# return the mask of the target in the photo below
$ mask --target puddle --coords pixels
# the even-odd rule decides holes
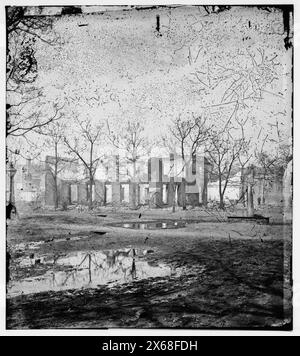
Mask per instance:
[[[112,224],[109,226],[120,227],[130,229],[150,230],[163,229],[170,229],[183,228],[187,226],[188,222],[186,221],[163,221],[165,222],[159,221],[151,221],[149,222],[139,222],[119,223]]]
[[[13,250],[21,252],[28,249],[31,250],[39,249],[40,247],[40,245],[42,245],[46,243],[55,243],[69,241],[78,241],[84,239],[86,239],[90,237],[89,235],[84,235],[86,236],[73,236],[61,238],[51,238],[47,240],[43,241],[31,242],[26,243],[22,243],[14,245]],[[99,232],[94,231],[93,233],[97,233]]]
[[[62,238],[46,240],[45,242],[47,243],[48,242],[54,242],[54,243],[66,241],[78,241],[80,240],[89,238],[90,236],[86,235],[88,236],[77,236]]]
[[[71,289],[94,288],[103,285],[111,286],[153,277],[165,277],[179,274],[179,268],[175,268],[161,263],[153,265],[140,258],[149,252],[146,250],[125,249],[121,250],[114,250],[91,252],[76,252],[68,254],[64,256],[38,256],[39,261],[38,265],[44,265],[48,272],[36,277],[26,278],[16,281],[13,280],[9,282],[7,296],[12,297],[20,295],[50,291],[58,291]],[[35,269],[36,259],[29,257],[20,261],[19,268],[31,266]]]
[[[33,249],[33,250],[41,248],[40,247],[40,245],[44,244],[44,241],[38,241],[36,242],[22,243],[14,245],[14,250],[20,252],[26,249]]]

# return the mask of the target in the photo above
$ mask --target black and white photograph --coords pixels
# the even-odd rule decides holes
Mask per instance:
[[[293,331],[293,215],[293,189],[294,91],[294,5],[286,4],[159,4],[38,5],[5,5],[6,62],[1,65],[6,78],[5,89],[6,134],[3,161],[6,218],[3,239],[5,243],[5,324],[7,330],[127,329],[248,330]]]

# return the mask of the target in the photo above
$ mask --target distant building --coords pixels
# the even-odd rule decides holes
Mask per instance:
[[[92,189],[92,199],[95,205],[111,205],[116,206],[127,205],[133,207],[141,205],[148,205],[152,207],[171,207],[174,203],[179,206],[183,206],[183,196],[185,192],[186,205],[195,206],[205,205],[209,201],[219,201],[219,187],[215,177],[211,175],[211,163],[203,156],[195,156],[184,163],[180,156],[175,156],[171,154],[168,158],[152,157],[145,161],[137,161],[134,169],[132,163],[115,155],[103,159],[96,172]],[[37,164],[27,160],[26,165],[16,165],[17,171],[14,182],[14,192],[16,202],[35,202],[41,205],[55,206],[55,182],[53,173],[55,161],[53,157],[47,156],[45,162]],[[82,164],[76,161],[61,157],[57,169],[57,191],[59,204],[79,204],[84,205],[88,204],[89,188],[89,177]],[[262,205],[268,205],[279,206],[283,201],[283,175],[281,171],[277,174],[269,175],[265,174],[261,168],[255,167],[253,190],[254,206],[256,208]],[[245,171],[243,180],[240,170],[235,169],[235,173],[230,179],[224,197],[225,202],[242,202],[247,200],[247,179],[249,172]],[[7,188],[7,197],[9,194],[9,188]]]
[[[272,174],[264,171],[263,169],[258,167],[254,167],[254,182],[253,189],[254,207],[258,207],[261,205],[279,206],[283,206],[283,176],[284,172],[282,168],[273,173]]]
[[[15,201],[31,202],[40,200],[41,202],[44,198],[45,186],[45,179],[44,181],[45,174],[44,163],[33,163],[32,160],[28,159],[25,164],[22,165],[18,164],[15,166],[16,172],[14,179],[14,189]]]
[[[45,205],[54,206],[55,204],[55,184],[57,185],[57,189],[58,203],[61,204],[63,203],[70,204],[72,203],[72,197],[75,195],[71,189],[71,185],[77,185],[77,183],[83,181],[85,178],[84,170],[82,166],[77,163],[79,162],[67,158],[61,157],[57,160],[51,156],[46,156],[45,163],[45,169],[44,167],[45,174],[44,178],[45,182],[45,196],[44,203]],[[56,184],[55,181],[55,176],[56,178]]]
[[[145,161],[140,161],[136,162],[134,170],[133,165],[125,159],[120,160],[119,156],[111,156],[103,160],[95,175],[94,184],[92,188],[93,203],[101,205],[124,205],[135,206],[148,204],[153,207],[165,207],[173,205],[174,199],[178,205],[182,205],[182,195],[185,190],[187,204],[196,206],[202,204],[206,204],[207,198],[207,193],[208,171],[207,166],[209,163],[206,158],[198,156],[193,157],[190,161],[184,164],[181,158],[172,156],[165,158],[152,157]],[[75,204],[87,204],[89,188],[89,181],[87,177],[79,179],[74,175],[72,179],[61,179],[60,184],[60,200]],[[47,174],[46,187],[46,201],[48,205],[51,200],[49,196],[53,195],[53,189],[50,184],[51,179],[49,174]]]
[[[263,205],[278,206],[283,205],[283,169],[273,174],[267,173],[260,167],[254,167],[253,197],[254,207],[255,209]],[[247,183],[250,173],[247,168],[242,176],[241,168],[229,180],[224,197],[225,203],[243,202],[247,200]],[[219,182],[215,179],[208,183],[208,201],[219,201]],[[222,180],[222,188],[226,182]]]

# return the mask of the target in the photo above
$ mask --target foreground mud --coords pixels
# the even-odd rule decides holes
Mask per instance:
[[[87,214],[78,216],[74,213],[47,213],[28,217],[24,216],[8,225],[8,246],[11,254],[10,277],[7,293],[7,329],[32,328],[106,328],[111,327],[144,328],[290,328],[291,315],[289,285],[285,282],[289,277],[284,261],[284,252],[291,247],[282,237],[289,237],[290,227],[279,225],[259,225],[244,223],[231,224],[217,221],[213,222],[192,221],[181,229],[159,230],[132,230],[112,226],[113,222],[136,221],[136,215],[108,213],[105,218]],[[138,221],[148,221],[154,218],[149,212]],[[162,215],[161,219],[173,218],[169,215]]]

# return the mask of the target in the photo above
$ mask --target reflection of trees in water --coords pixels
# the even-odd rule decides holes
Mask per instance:
[[[130,273],[133,279],[136,279],[136,267],[135,260],[133,257],[132,264],[132,265]]]
[[[127,251],[103,251],[103,253],[106,257],[100,264],[97,260],[97,254],[89,252],[84,255],[80,263],[75,267],[70,270],[65,272],[66,276],[62,283],[58,283],[56,279],[57,275],[53,270],[52,275],[52,287],[58,286],[65,286],[70,279],[71,279],[74,284],[76,283],[76,275],[80,269],[81,270],[86,269],[88,274],[89,284],[92,283],[92,277],[94,272],[101,269],[105,272],[108,273],[109,277],[113,276],[114,274],[118,275],[122,275],[125,280],[130,276],[133,280],[137,278],[136,261],[135,257],[136,255],[136,249],[130,249]],[[53,267],[54,269],[58,259],[56,255],[53,261]],[[82,266],[87,260],[87,267],[83,268]],[[129,264],[127,262],[128,257],[132,260]]]
[[[133,256],[134,256],[132,261],[132,265],[130,273],[132,277],[132,279],[136,279],[136,268],[135,259],[136,253],[134,248],[132,251],[133,252]]]

